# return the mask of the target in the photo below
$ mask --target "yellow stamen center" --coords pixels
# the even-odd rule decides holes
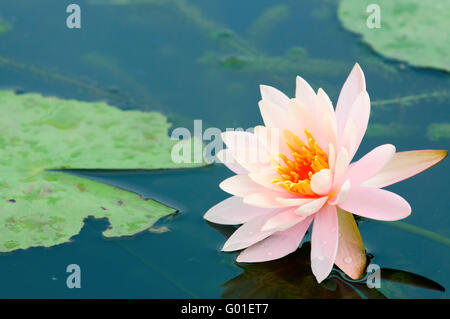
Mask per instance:
[[[313,197],[317,196],[311,189],[310,183],[313,175],[323,169],[328,169],[329,167],[327,154],[321,149],[309,131],[305,128],[305,132],[307,139],[307,144],[303,143],[294,133],[285,129],[283,133],[285,141],[291,152],[292,160],[280,152],[279,156],[283,163],[272,161],[276,165],[275,170],[281,177],[276,179],[271,182],[284,187],[288,192],[304,196]]]

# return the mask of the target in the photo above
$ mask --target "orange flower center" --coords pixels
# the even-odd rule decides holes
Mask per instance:
[[[286,130],[283,131],[285,141],[291,152],[293,161],[283,154],[278,154],[282,161],[279,162],[273,161],[276,166],[275,171],[281,176],[272,181],[272,183],[279,185],[291,193],[309,197],[313,196],[317,196],[312,190],[310,184],[312,176],[316,173],[323,169],[328,169],[329,167],[327,154],[321,149],[309,131],[305,128],[305,132],[307,139],[307,144],[303,143],[293,132]]]

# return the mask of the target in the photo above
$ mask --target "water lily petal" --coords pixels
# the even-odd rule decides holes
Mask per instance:
[[[219,187],[224,191],[230,194],[241,197],[247,196],[247,195],[263,191],[266,189],[252,180],[251,180],[248,175],[241,174],[239,175],[235,175],[226,179],[219,184]]]
[[[287,112],[273,103],[267,100],[262,100],[258,103],[260,110],[260,112],[266,127],[284,129],[287,125],[288,121]]]
[[[336,150],[335,146],[331,143],[330,142],[328,149],[328,154],[329,168],[333,173],[335,169],[336,157]]]
[[[257,137],[260,142],[265,146],[267,153],[273,157],[277,158],[279,153],[285,154],[286,156],[290,157],[290,151],[284,140],[282,132],[279,128],[270,128],[263,126],[256,126],[254,129],[254,133]]]
[[[228,131],[222,133],[222,139],[231,153],[235,161],[247,171],[262,171],[270,169],[270,165],[269,156],[264,145],[259,140],[255,134],[241,131]]]
[[[346,149],[347,148],[341,147],[337,155],[335,164],[333,188],[337,187],[342,184],[346,176],[348,168],[350,161],[348,153]]]
[[[322,130],[322,134],[320,135],[320,139],[317,141],[320,147],[328,154],[330,150],[329,149],[329,145],[333,146],[337,145],[337,133],[335,123],[330,114],[325,114],[322,119],[322,125],[321,123]]]
[[[242,249],[250,246],[264,239],[273,234],[273,231],[265,232],[260,230],[265,223],[268,219],[272,217],[275,213],[273,212],[268,214],[261,216],[256,217],[244,224],[235,231],[228,239],[223,246],[222,251],[233,251]]]
[[[312,221],[313,217],[307,217],[306,219],[291,227],[283,231],[276,232],[269,237],[245,249],[237,258],[237,262],[262,262],[281,258],[295,251],[299,246],[304,236]]]
[[[336,106],[336,115],[337,127],[339,136],[341,136],[344,130],[351,111],[354,103],[357,97],[362,91],[366,90],[366,87],[364,74],[358,63],[356,63],[353,68],[345,82],[340,92]]]
[[[235,158],[233,156],[233,152],[229,149],[224,149],[219,151],[216,155],[220,162],[222,162],[226,167],[232,171],[237,174],[246,174],[249,172],[243,166],[239,164]]]
[[[377,175],[366,181],[361,185],[369,187],[382,188],[413,176],[435,165],[448,155],[448,151],[442,150],[416,150],[418,151],[396,152],[392,159]]]
[[[367,91],[362,91],[357,97],[353,105],[348,118],[346,126],[350,125],[352,126],[349,129],[350,134],[346,134],[347,129],[349,128],[345,127],[340,143],[340,145],[346,147],[349,153],[350,162],[359,147],[366,131],[370,115],[370,98]]]
[[[265,85],[260,85],[260,88],[261,96],[263,100],[267,100],[280,107],[283,109],[287,110],[288,102],[289,104],[289,99],[284,93],[273,87]]]
[[[318,104],[317,106],[320,111],[320,113],[325,114],[330,114],[335,120],[335,114],[332,103],[329,97],[326,93],[322,88],[319,88],[317,94],[317,98]]]
[[[363,182],[369,179],[378,173],[391,160],[395,153],[395,146],[391,144],[385,144],[375,148],[368,153],[356,162],[351,165],[348,172],[348,178],[350,179],[352,186],[359,186]]]
[[[310,184],[313,192],[319,195],[323,195],[328,194],[332,185],[333,177],[330,169],[323,169],[318,172],[312,176]]]
[[[285,191],[281,186],[277,185],[272,182],[274,179],[279,178],[278,174],[274,172],[264,172],[262,173],[252,173],[248,174],[249,178],[256,183],[266,188],[281,192]]]
[[[364,246],[358,227],[352,214],[348,212],[338,209],[337,213],[338,217],[339,232],[338,247],[335,263],[339,268],[351,278],[355,280],[359,279],[365,275],[365,271],[367,260]]]
[[[328,198],[329,197],[326,196],[319,198],[305,204],[297,208],[296,213],[297,214],[303,216],[308,216],[313,214],[320,210],[322,207],[326,202]]]
[[[247,148],[243,149],[236,149],[232,151],[233,156],[236,161],[240,165],[249,172],[271,172],[271,165],[270,158],[267,152],[262,148]]]
[[[228,225],[233,225],[242,224],[247,222],[258,216],[265,215],[273,211],[271,209],[267,209],[251,206],[244,204],[242,198],[237,196],[233,196],[228,198],[217,204],[208,210],[206,214],[204,215],[204,219],[214,223]]]
[[[360,186],[358,187],[352,187],[348,193],[346,198],[343,202],[339,204],[339,207],[354,214],[365,217],[378,220],[392,221],[402,219],[410,215],[411,211],[411,208],[407,201],[400,196],[396,194],[386,190]]]
[[[297,207],[292,207],[285,210],[281,211],[274,216],[267,220],[267,222],[263,226],[261,230],[264,231],[282,231],[293,226],[306,218],[295,213]]]
[[[337,129],[335,113],[333,107],[332,103],[328,96],[323,89],[319,88],[317,95],[317,106],[316,119],[317,125],[321,128],[322,134],[320,134],[321,140],[319,145],[324,145],[328,146],[329,144],[336,145],[337,143]],[[324,149],[326,152],[327,150],[325,147]]]
[[[316,95],[314,91],[311,87],[304,79],[297,75],[296,80],[296,85],[295,98],[298,100],[310,110],[311,110],[314,115],[315,113],[316,106],[317,104],[317,100]]]
[[[349,158],[349,162],[351,162],[351,158],[350,156],[356,152],[357,136],[357,127],[353,120],[350,118],[347,122],[347,123],[341,138],[339,142],[340,147],[342,148],[342,147],[346,149]]]
[[[294,133],[304,142],[306,142],[306,136],[304,131],[306,127],[314,136],[318,135],[316,133],[317,130],[314,115],[310,109],[306,106],[298,99],[291,99],[288,108],[288,113],[289,129]]]
[[[347,179],[342,185],[337,192],[328,202],[329,205],[337,205],[344,201],[346,199],[347,195],[351,188],[351,184],[349,179]]]
[[[221,134],[221,138],[227,147],[232,150],[238,150],[250,148],[257,148],[261,147],[266,148],[259,141],[256,135],[252,133],[243,131],[226,131]]]
[[[295,198],[295,195],[284,193],[266,190],[262,192],[255,193],[245,196],[243,200],[245,204],[258,207],[267,208],[275,208],[291,206],[293,205],[279,200],[280,198],[284,198],[288,199],[291,198]]]
[[[328,276],[332,269],[336,256],[338,244],[338,220],[336,208],[335,206],[326,205],[315,215],[312,232],[311,241],[311,265],[313,273],[320,284],[323,280]]]
[[[275,199],[282,204],[283,204],[286,206],[300,206],[308,203],[314,200],[314,198],[304,197],[302,198],[298,197],[292,198],[288,198],[276,197]]]

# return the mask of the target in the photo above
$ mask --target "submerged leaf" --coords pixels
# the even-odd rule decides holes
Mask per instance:
[[[366,136],[371,137],[377,138],[382,137],[405,137],[409,135],[413,130],[410,126],[400,123],[396,122],[392,122],[387,124],[378,123],[374,123],[369,125],[366,132]]]
[[[338,16],[346,29],[361,34],[364,42],[368,43],[374,50],[385,56],[396,59],[406,61],[415,66],[436,68],[450,71],[450,58],[448,53],[450,49],[450,33],[438,30],[447,30],[450,17],[450,1],[396,0],[379,0],[375,2],[371,0],[342,0],[339,7]],[[368,6],[374,3],[379,6],[381,16],[379,28],[368,27],[367,21],[372,22],[376,12]]]
[[[428,126],[427,131],[427,138],[433,141],[437,141],[441,139],[450,139],[450,123],[433,123]]]
[[[281,4],[269,7],[263,11],[259,17],[253,21],[248,30],[249,38],[255,41],[260,41],[265,39],[284,21],[288,18],[291,12],[290,8],[286,5]]]
[[[91,215],[99,218],[108,217],[112,227],[103,233],[108,237],[132,235],[149,228],[160,218],[176,211],[155,201],[141,199],[138,195],[106,185],[60,172],[45,171],[49,169],[80,168],[87,169],[151,169],[202,166],[205,162],[190,164],[176,164],[171,159],[171,148],[177,141],[169,139],[167,132],[169,125],[162,114],[137,111],[123,111],[102,102],[91,103],[47,97],[36,94],[17,95],[11,91],[0,91],[0,170],[2,178],[0,185],[0,252],[35,246],[50,246],[65,242],[82,228],[84,217]]]
[[[382,268],[384,269],[380,273],[382,281],[383,280],[419,287],[443,292],[446,290],[443,286],[436,282],[423,276],[412,273],[405,271],[386,268]]]
[[[11,25],[6,21],[0,17],[0,35],[9,31],[12,29]]]
[[[318,284],[311,270],[310,263],[310,242],[304,242],[299,249],[283,258],[261,263],[235,263],[244,272],[222,284],[223,289],[222,298],[243,298],[247,299],[256,298],[287,298],[291,299],[304,298],[333,298],[353,298],[382,299],[394,297],[399,293],[407,292],[408,287],[412,286],[439,291],[446,291],[439,283],[420,275],[400,270],[385,268],[380,268],[381,289],[373,287],[369,288],[367,281],[370,277],[366,276],[359,280],[351,280],[338,269],[334,268],[328,278],[320,284]],[[233,226],[207,223],[217,230],[227,239],[237,229]],[[388,285],[393,282],[400,283],[395,292]],[[352,214],[342,215],[348,218]]]
[[[280,259],[262,263],[248,264],[238,264],[238,266],[244,270],[241,274],[223,284],[225,289],[221,297],[225,298],[287,298],[291,299],[304,298],[318,298],[322,299],[327,298],[349,298],[353,299],[368,298],[386,298],[380,292],[375,289],[368,289],[366,285],[365,281],[357,282],[351,282],[347,281],[340,276],[332,274],[329,278],[318,284],[311,270],[310,263],[310,242],[303,244],[301,248],[289,255]]]

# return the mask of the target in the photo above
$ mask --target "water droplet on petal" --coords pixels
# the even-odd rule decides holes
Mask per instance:
[[[350,257],[345,257],[344,260],[345,263],[351,263],[352,262],[352,258]]]
[[[268,252],[268,255],[271,256],[272,254],[272,252]]]
[[[318,256],[318,258],[321,262],[322,261],[324,260],[324,256]]]

